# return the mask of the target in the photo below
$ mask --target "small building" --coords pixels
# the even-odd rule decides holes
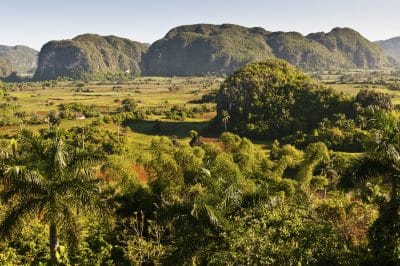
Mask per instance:
[[[75,119],[78,120],[85,120],[86,118],[84,114],[80,112],[75,114]]]

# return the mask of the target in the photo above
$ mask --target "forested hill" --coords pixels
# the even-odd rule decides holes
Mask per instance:
[[[10,46],[0,45],[0,59],[6,60],[10,62],[14,70],[20,74],[33,73],[37,67],[38,51],[28,47],[19,45],[17,46]]]
[[[209,73],[229,73],[236,69],[250,62],[256,61],[260,61],[273,56],[272,50],[268,45],[265,40],[269,33],[261,28],[246,28],[241,26],[225,24],[220,26],[214,25],[201,24],[178,27],[170,30],[164,38],[153,43],[145,57],[144,64],[144,73],[151,75],[179,75],[183,76],[204,74]]]
[[[39,58],[38,67],[35,74],[35,79],[53,79],[64,76],[79,78],[86,76],[94,78],[101,78],[105,75],[117,75],[128,74],[137,75],[142,73],[140,67],[143,54],[147,51],[146,45],[126,39],[113,36],[101,36],[93,34],[85,34],[76,37],[71,40],[51,41],[44,45],[39,54]]]
[[[151,75],[196,75],[210,73],[227,73],[250,62],[260,61],[270,57],[276,57],[287,61],[306,70],[322,70],[352,68],[375,69],[389,66],[390,62],[380,47],[369,41],[356,31],[348,28],[336,28],[328,33],[315,33],[305,36],[296,32],[269,32],[261,28],[250,28],[229,24],[217,25],[199,24],[197,25],[181,26],[173,29],[162,39],[155,42],[149,49],[144,61],[144,73]]]
[[[296,32],[271,32],[259,27],[250,28],[231,24],[214,25],[208,24],[198,24],[177,27],[169,31],[164,38],[157,41],[150,46],[144,44],[113,36],[102,36],[91,34],[84,34],[71,40],[51,41],[43,46],[39,55],[39,64],[34,78],[41,80],[46,79],[53,79],[63,76],[75,78],[87,77],[101,79],[108,75],[134,74],[169,76],[191,76],[211,74],[230,74],[235,70],[249,63],[261,61],[270,58],[280,58],[307,71],[350,69],[358,68],[363,69],[377,69],[391,66],[396,61],[389,59],[378,45],[369,41],[357,32],[348,28],[336,28],[328,33],[313,33],[306,36]]]

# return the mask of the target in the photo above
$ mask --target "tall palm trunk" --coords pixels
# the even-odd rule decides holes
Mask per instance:
[[[397,185],[398,181],[397,183],[399,177],[396,175],[392,175],[391,180],[391,200],[393,201],[397,201],[398,199],[398,193],[397,189],[398,183]]]
[[[56,254],[58,247],[58,239],[57,228],[55,224],[53,223],[51,223],[49,228],[50,252],[51,264],[53,265],[57,265],[57,258]]]

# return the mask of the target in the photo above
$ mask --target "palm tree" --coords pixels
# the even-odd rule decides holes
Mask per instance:
[[[117,114],[112,117],[113,123],[115,123],[117,126],[117,131],[118,143],[120,143],[120,127],[121,123],[125,120],[124,119],[121,114]]]
[[[224,123],[225,133],[227,130],[227,123],[229,122],[230,116],[228,112],[229,111],[223,110],[222,111],[222,122]]]
[[[375,179],[380,180],[382,184],[388,186],[389,190],[386,199],[382,199],[380,203],[380,212],[379,217],[370,229],[369,235],[373,253],[375,257],[381,264],[392,265],[400,263],[400,248],[399,244],[400,238],[400,219],[399,215],[400,207],[400,197],[399,193],[400,175],[400,127],[398,122],[391,114],[378,110],[374,115],[373,123],[376,130],[367,153],[355,160],[342,177],[339,184],[343,188],[348,189],[355,188],[362,184],[366,184],[370,180]]]
[[[56,133],[48,140],[35,135],[30,131],[22,130],[19,139],[21,149],[10,152],[3,150],[0,154],[0,184],[2,185],[1,198],[7,206],[4,217],[0,222],[0,235],[7,238],[12,236],[16,229],[21,225],[24,218],[35,216],[49,226],[49,243],[51,264],[57,264],[57,251],[59,243],[59,230],[65,233],[67,244],[72,252],[77,245],[79,233],[78,218],[79,212],[95,210],[99,208],[97,181],[94,176],[95,162],[93,154],[85,154],[84,150],[72,149],[64,143],[63,138]]]

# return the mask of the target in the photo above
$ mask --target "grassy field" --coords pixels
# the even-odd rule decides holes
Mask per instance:
[[[162,111],[169,110],[175,106],[184,106],[191,108],[199,104],[191,103],[191,101],[201,99],[202,95],[206,94],[218,88],[222,80],[221,78],[203,77],[197,77],[183,78],[141,77],[129,81],[119,82],[85,82],[63,81],[48,83],[33,83],[15,84],[9,88],[5,97],[0,98],[0,121],[9,121],[10,123],[0,127],[2,136],[12,136],[18,132],[21,125],[20,120],[15,116],[15,112],[25,112],[28,117],[34,115],[43,120],[47,117],[49,112],[53,110],[57,111],[60,104],[79,102],[86,105],[94,105],[100,112],[100,117],[115,113],[120,106],[123,99],[130,98],[137,100],[139,109],[145,110],[151,108]],[[208,126],[210,120],[215,116],[215,112],[204,112],[192,118],[187,118],[183,121],[168,119],[163,115],[150,115],[143,121],[131,121],[125,124],[121,131],[127,138],[130,144],[138,148],[149,143],[154,135],[175,136],[183,142],[189,141],[188,132],[192,129],[200,132],[205,137],[216,137],[210,133]],[[400,91],[391,91],[385,85],[367,84],[352,83],[338,84],[338,76],[331,75],[322,80],[330,87],[339,92],[354,95],[361,89],[369,88],[390,94],[395,104],[400,104]],[[76,126],[80,126],[88,124],[99,118],[89,118],[84,120],[70,119],[62,119],[60,126],[67,129]],[[24,122],[24,126],[35,130],[47,127],[46,122],[39,125],[30,125]],[[107,123],[101,126],[116,133],[118,126],[113,123]],[[263,147],[269,143],[261,142],[256,146]]]
[[[222,79],[218,78],[172,78],[144,77],[124,82],[91,82],[83,84],[79,82],[59,82],[44,86],[40,83],[29,83],[16,85],[9,89],[6,97],[0,98],[0,120],[10,121],[10,125],[1,126],[1,136],[11,136],[17,133],[20,128],[19,119],[15,116],[15,112],[24,112],[29,116],[36,115],[43,120],[47,117],[48,113],[53,110],[57,111],[60,104],[64,104],[77,102],[87,105],[94,105],[100,112],[100,117],[112,114],[121,106],[121,100],[128,98],[135,99],[140,109],[154,108],[158,110],[168,110],[175,106],[185,105],[188,109],[197,105],[189,102],[200,99],[205,94],[217,89]],[[185,141],[189,139],[188,132],[192,129],[202,132],[206,129],[210,120],[215,116],[215,112],[207,112],[197,115],[193,118],[187,118],[183,121],[179,121],[168,119],[163,115],[149,115],[146,121],[134,121],[127,123],[121,132],[126,136],[131,144],[139,147],[149,142],[154,135],[175,136]],[[83,120],[69,119],[63,119],[59,125],[63,128],[69,128],[88,124],[99,118],[91,118]],[[24,123],[24,127],[36,130],[47,127],[47,124],[31,125]],[[117,131],[117,125],[109,123],[102,126],[112,131]],[[154,132],[153,128],[156,123],[161,125],[159,132]]]

